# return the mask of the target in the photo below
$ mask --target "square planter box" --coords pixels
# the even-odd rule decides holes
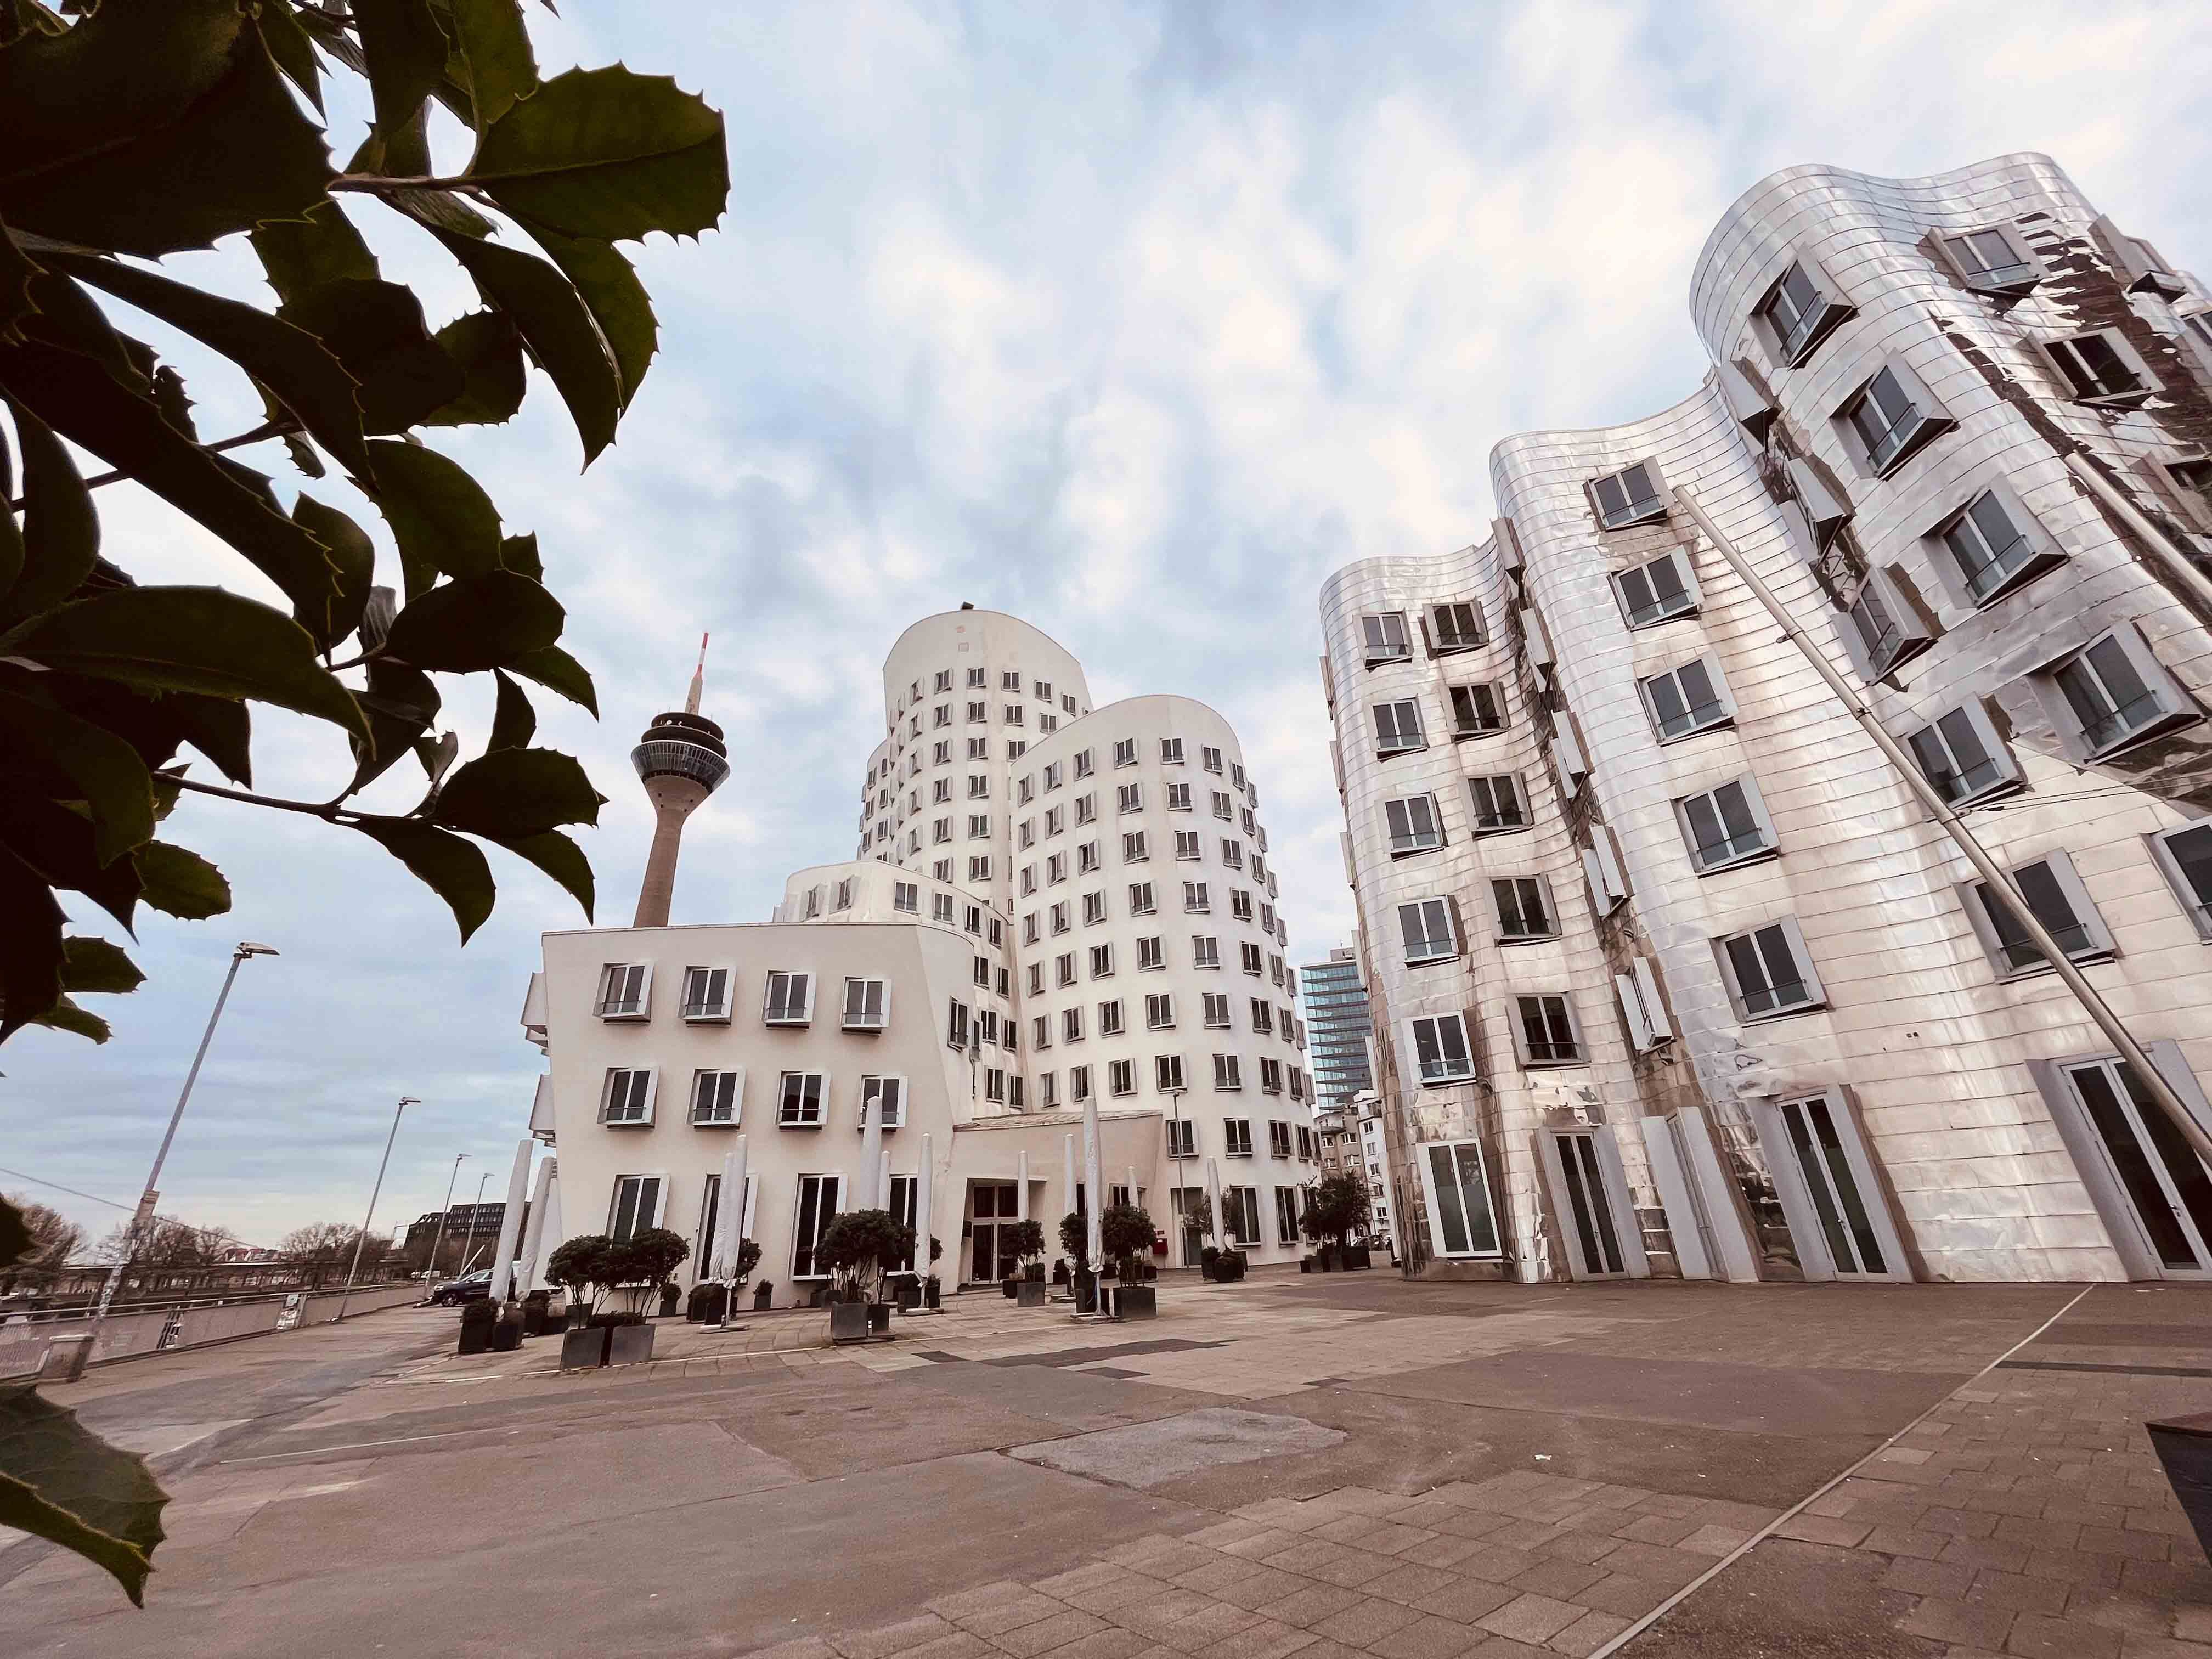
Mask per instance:
[[[831,1303],[828,1304],[830,1318],[830,1336],[833,1343],[842,1344],[867,1340],[869,1328],[869,1305],[862,1303]]]
[[[887,1302],[874,1302],[867,1304],[867,1330],[871,1335],[888,1335],[893,1304]]]
[[[1021,1280],[1017,1286],[1017,1303],[1021,1307],[1042,1307],[1046,1305],[1048,1285],[1041,1279],[1034,1281]]]
[[[2212,1413],[2149,1422],[2145,1425],[2173,1492],[2192,1526],[2201,1545],[2212,1552]]]
[[[611,1340],[607,1364],[618,1365],[640,1363],[650,1359],[653,1352],[655,1332],[653,1326],[647,1324],[609,1328]]]
[[[1150,1319],[1157,1316],[1157,1288],[1150,1284],[1122,1285],[1115,1291],[1114,1306],[1116,1316],[1124,1319]]]
[[[609,1330],[605,1328],[569,1329],[563,1336],[560,1362],[561,1370],[602,1367],[607,1363]]]
[[[1372,1270],[1371,1248],[1364,1245],[1346,1246],[1344,1253],[1345,1260],[1344,1265],[1347,1270]]]

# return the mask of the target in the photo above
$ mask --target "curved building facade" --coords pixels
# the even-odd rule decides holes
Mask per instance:
[[[2212,300],[2094,211],[2049,161],[2029,155],[1903,182],[1808,167],[1775,175],[1741,198],[1710,239],[1692,280],[1692,313],[1716,367],[1684,403],[1628,426],[1510,438],[1491,457],[1499,518],[1485,542],[1442,558],[1364,561],[1324,586],[1325,662],[1395,1183],[1422,1211],[1407,1242],[1466,1270],[1535,1278],[1671,1272],[1735,1278],[2139,1279],[2212,1271],[2212,1182],[2110,1054],[2109,1045],[1846,709],[1674,500],[1694,499],[1972,828],[2201,1117],[2212,1063],[2212,589],[2203,572],[2212,422]]]

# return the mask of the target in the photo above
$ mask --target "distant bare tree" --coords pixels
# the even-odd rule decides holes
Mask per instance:
[[[129,1249],[130,1223],[121,1223],[103,1237],[96,1251],[100,1261],[112,1262],[122,1258],[127,1250],[132,1261],[146,1266],[171,1267],[212,1265],[219,1261],[223,1252],[241,1243],[238,1237],[225,1227],[198,1228],[173,1218],[156,1215],[144,1231],[135,1249]]]
[[[5,1268],[0,1268],[0,1294],[14,1289],[18,1283],[27,1280],[33,1287],[46,1282],[46,1274],[65,1265],[70,1256],[82,1248],[85,1237],[84,1229],[50,1206],[29,1200],[20,1194],[9,1194],[7,1200],[19,1211],[31,1241],[27,1251]]]

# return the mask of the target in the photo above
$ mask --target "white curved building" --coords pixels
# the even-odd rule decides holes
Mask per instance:
[[[1797,167],[1764,181],[1729,210],[1697,264],[1692,309],[1716,368],[1681,404],[1626,427],[1509,438],[1491,456],[1499,519],[1484,543],[1440,558],[1363,561],[1323,588],[1324,660],[1395,1173],[1426,1212],[1408,1231],[1461,1270],[1535,1278],[1672,1271],[1739,1278],[2116,1279],[2212,1273],[2212,1178],[2135,1091],[2100,1035],[1820,678],[1668,495],[1686,489],[1973,826],[2203,1121],[2212,1065],[2212,589],[2199,562],[2212,543],[2212,295],[2101,219],[2047,159],[2017,155],[1917,181]]]

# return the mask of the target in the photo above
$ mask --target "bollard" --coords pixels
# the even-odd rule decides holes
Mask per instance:
[[[92,1335],[88,1333],[60,1335],[52,1339],[43,1358],[37,1380],[43,1383],[72,1382],[82,1378],[91,1354]]]

